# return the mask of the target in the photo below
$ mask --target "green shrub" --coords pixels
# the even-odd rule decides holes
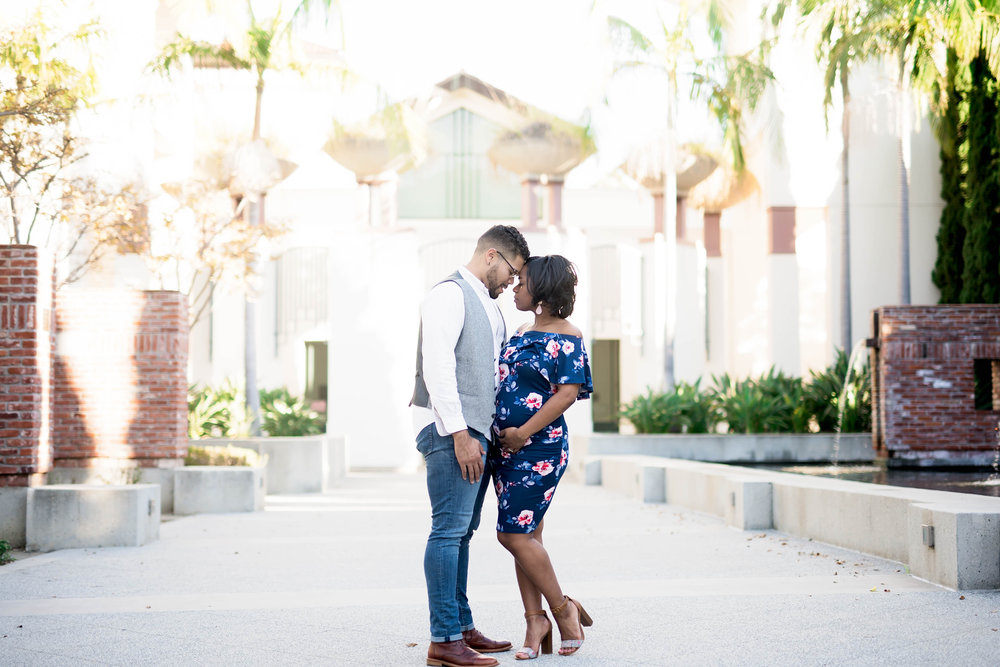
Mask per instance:
[[[871,430],[871,376],[867,355],[861,363],[856,362],[846,386],[844,381],[847,374],[849,359],[847,354],[842,350],[837,350],[835,362],[820,372],[810,371],[811,379],[806,388],[804,402],[813,416],[819,432],[833,432],[837,430],[839,421],[841,432],[867,432]],[[841,398],[843,398],[843,415],[841,420]]]
[[[269,436],[296,436],[322,434],[325,430],[325,418],[306,406],[303,398],[293,396],[288,389],[284,388],[273,390],[264,390],[260,392],[262,420],[262,431]]]
[[[758,377],[735,380],[727,374],[713,377],[713,386],[705,391],[700,389],[701,378],[693,383],[680,382],[672,392],[655,392],[647,387],[647,393],[624,405],[620,414],[631,422],[639,433],[714,433],[718,424],[725,423],[730,433],[805,433],[813,431],[833,432],[840,423],[841,432],[862,432],[871,430],[871,379],[867,361],[856,363],[846,386],[843,380],[847,374],[848,357],[839,350],[835,362],[822,371],[811,371],[809,381],[786,375],[773,367]]]
[[[753,433],[804,432],[808,430],[808,416],[800,409],[802,388],[800,379],[784,376],[773,368],[760,377],[734,381],[726,374],[713,378],[716,403],[731,433]]]
[[[683,413],[683,398],[676,393],[654,392],[651,388],[647,388],[647,394],[643,396],[638,396],[629,403],[624,405],[620,413],[634,425],[638,433],[681,433],[689,421]]]
[[[232,445],[218,446],[206,446],[190,445],[183,463],[187,466],[260,466],[266,464],[266,459],[252,449],[236,447]]]
[[[228,379],[218,388],[191,386],[188,393],[188,434],[190,439],[215,438],[247,438],[251,433],[252,418],[247,407],[243,390]],[[297,436],[319,434],[325,432],[325,417],[307,408],[303,399],[294,396],[285,388],[271,390],[262,389],[260,393],[261,407],[261,430],[267,436]]]
[[[4,565],[14,561],[14,558],[10,554],[12,549],[8,542],[4,540],[0,540],[0,565]]]
[[[250,435],[252,420],[246,405],[244,392],[227,378],[219,388],[190,386],[188,393],[188,436],[192,439],[229,437],[234,438],[244,438]]]

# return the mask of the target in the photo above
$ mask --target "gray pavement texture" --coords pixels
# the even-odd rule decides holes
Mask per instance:
[[[143,547],[71,550],[21,557],[0,569],[0,665],[425,665],[428,629],[422,557],[430,516],[422,474],[353,473],[329,495],[269,496],[263,513],[166,517],[159,541]],[[532,665],[1000,665],[1000,591],[954,592],[911,577],[901,564],[771,531],[744,532],[728,528],[719,519],[666,505],[645,505],[604,489],[563,482],[546,519],[545,541],[565,591],[582,602],[595,620],[583,647],[574,657],[542,656]],[[470,595],[478,627],[488,635],[522,644],[523,621],[510,558],[494,539],[495,505],[488,493],[482,526],[473,541]],[[514,665],[513,651],[495,655],[502,664]]]

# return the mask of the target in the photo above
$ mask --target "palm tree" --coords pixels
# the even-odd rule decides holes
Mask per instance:
[[[753,52],[734,55],[725,53],[723,41],[731,12],[725,0],[710,0],[703,8],[703,20],[715,50],[706,56],[697,49],[692,38],[696,23],[686,2],[678,3],[678,15],[667,20],[658,15],[657,35],[655,39],[621,17],[609,16],[608,20],[613,39],[627,56],[617,67],[617,71],[638,68],[652,68],[665,74],[667,91],[666,128],[666,147],[662,172],[666,215],[668,266],[674,265],[677,184],[675,163],[677,150],[675,122],[677,110],[678,80],[682,78],[691,82],[689,100],[704,103],[718,123],[729,160],[738,173],[745,169],[742,128],[745,114],[754,110],[767,87],[773,80],[773,74],[764,63],[765,47]],[[672,311],[668,303],[664,347],[664,385],[668,390],[674,386],[673,322]]]
[[[842,105],[841,131],[842,137],[841,170],[841,186],[842,204],[840,237],[841,245],[840,282],[841,309],[840,318],[840,344],[845,349],[850,349],[853,343],[852,332],[850,225],[850,182],[849,178],[851,101],[849,83],[852,68],[872,57],[877,51],[872,33],[867,29],[872,3],[862,0],[783,0],[776,5],[771,20],[776,25],[782,21],[787,10],[793,7],[798,9],[805,32],[816,40],[816,58],[824,72],[824,112],[828,115],[834,100],[834,90],[839,88]]]
[[[913,101],[930,103],[932,108],[942,106],[938,97],[947,87],[948,74],[945,61],[940,58],[943,44],[958,56],[960,64],[967,65],[981,53],[996,74],[998,61],[997,16],[991,9],[973,1],[958,2],[941,0],[884,0],[873,4],[875,21],[870,21],[869,30],[875,35],[881,51],[892,60],[896,71],[898,120],[900,303],[910,304],[909,245],[909,194],[911,143],[910,105]]]
[[[278,52],[283,41],[291,41],[295,29],[310,12],[321,8],[329,18],[329,12],[340,9],[337,0],[295,0],[295,7],[289,12],[284,11],[288,4],[279,1],[273,16],[261,18],[254,11],[252,0],[246,0],[246,30],[240,36],[245,43],[239,50],[227,40],[217,44],[194,40],[182,35],[165,47],[153,64],[153,70],[169,75],[182,58],[190,58],[202,64],[251,72],[255,74],[255,103],[252,131],[249,145],[240,149],[240,154],[255,163],[249,169],[260,174],[266,157],[266,150],[262,150],[261,131],[261,114],[266,72],[281,68],[300,69],[290,61],[281,62]],[[248,296],[245,300],[244,318],[245,386],[247,405],[253,416],[251,435],[260,435],[261,423],[255,340],[256,322],[255,302]],[[266,186],[259,190],[245,193],[249,199],[248,213],[250,224],[260,224],[263,216],[263,199]],[[251,261],[247,263],[252,273],[256,261]],[[263,185],[267,178],[253,178]],[[341,23],[341,43],[343,35]]]

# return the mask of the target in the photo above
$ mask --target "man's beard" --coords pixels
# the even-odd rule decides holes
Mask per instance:
[[[487,286],[490,297],[495,300],[500,296],[506,288],[509,282],[510,281],[500,282],[494,282],[497,278],[498,271],[495,267],[487,273]]]

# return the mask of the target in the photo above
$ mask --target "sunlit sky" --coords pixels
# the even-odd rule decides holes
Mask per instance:
[[[665,122],[666,99],[662,75],[614,72],[615,56],[608,37],[607,13],[621,15],[647,31],[656,31],[655,8],[666,3],[647,0],[510,0],[501,3],[491,0],[340,0],[345,56],[348,66],[370,85],[379,85],[390,101],[425,95],[435,83],[463,70],[530,104],[574,123],[590,122],[599,147],[597,171],[607,173],[622,161],[630,148],[648,141],[661,132]],[[217,41],[246,20],[246,0],[163,0],[182,21],[178,28],[196,38]],[[113,18],[116,7],[134,7],[135,0],[71,0],[59,9],[59,16],[95,14]],[[328,25],[314,15],[312,22],[298,31],[299,37],[337,49],[341,34],[335,19]],[[252,0],[258,17],[272,15],[279,6],[286,15],[298,0]],[[0,13],[8,16],[40,2],[59,7],[57,0],[0,0]],[[212,15],[205,12],[206,5],[213,5]],[[683,123],[688,129],[701,121]]]

